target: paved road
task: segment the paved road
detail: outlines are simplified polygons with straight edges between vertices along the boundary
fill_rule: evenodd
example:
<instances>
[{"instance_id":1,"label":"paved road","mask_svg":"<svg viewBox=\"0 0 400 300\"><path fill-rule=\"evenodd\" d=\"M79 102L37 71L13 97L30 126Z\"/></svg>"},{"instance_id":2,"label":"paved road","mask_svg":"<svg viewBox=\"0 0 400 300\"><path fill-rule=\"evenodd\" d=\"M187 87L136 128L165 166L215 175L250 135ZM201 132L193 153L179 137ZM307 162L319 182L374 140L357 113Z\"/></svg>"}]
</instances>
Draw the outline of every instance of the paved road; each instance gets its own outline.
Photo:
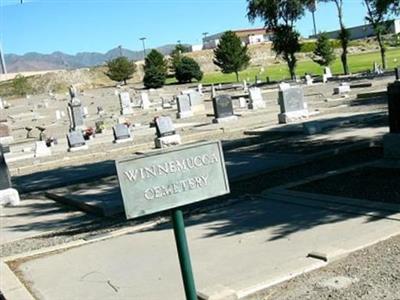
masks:
<instances>
[{"instance_id":1,"label":"paved road","mask_svg":"<svg viewBox=\"0 0 400 300\"><path fill-rule=\"evenodd\" d=\"M325 265L325 262L307 257L308 253L315 251L324 252L333 257L364 246L390 236L400 233L400 214L386 209L375 209L358 201L338 204L325 197L322 201L314 198L289 196L276 192L271 192L261 196L247 196L234 205L192 217L187 220L187 231L198 291L211 295L217 291L223 290L232 292L241 297L302 272ZM114 299L175 300L184 298L173 234L170 226L164 225L147 231L118 237L25 262L19 268L27 282L32 283L32 288L39 299Z\"/></svg>"}]
</instances>

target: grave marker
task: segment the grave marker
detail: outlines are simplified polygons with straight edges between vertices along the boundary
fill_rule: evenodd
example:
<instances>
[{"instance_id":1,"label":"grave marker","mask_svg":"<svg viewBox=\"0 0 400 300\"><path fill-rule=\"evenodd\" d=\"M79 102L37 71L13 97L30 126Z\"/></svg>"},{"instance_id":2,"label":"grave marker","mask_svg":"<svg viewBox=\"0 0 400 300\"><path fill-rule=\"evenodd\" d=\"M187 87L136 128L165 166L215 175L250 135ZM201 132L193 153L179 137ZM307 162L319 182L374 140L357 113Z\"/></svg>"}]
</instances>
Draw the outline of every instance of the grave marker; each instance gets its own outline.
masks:
<instances>
[{"instance_id":1,"label":"grave marker","mask_svg":"<svg viewBox=\"0 0 400 300\"><path fill-rule=\"evenodd\" d=\"M222 94L224 95L219 95L214 98L213 101L213 106L215 118L213 120L214 123L218 123L232 121L237 120L237 115L236 117L233 113L233 107L232 100L230 95Z\"/></svg>"},{"instance_id":2,"label":"grave marker","mask_svg":"<svg viewBox=\"0 0 400 300\"><path fill-rule=\"evenodd\" d=\"M163 148L177 145L181 144L181 139L180 135L176 133L172 120L170 117L157 117L155 120L155 124L157 137L155 139L155 147L158 148Z\"/></svg>"},{"instance_id":3,"label":"grave marker","mask_svg":"<svg viewBox=\"0 0 400 300\"><path fill-rule=\"evenodd\" d=\"M70 153L71 152L76 152L74 151L84 150L88 149L88 146L87 146L82 133L81 131L72 131L67 134L67 139Z\"/></svg>"},{"instance_id":4,"label":"grave marker","mask_svg":"<svg viewBox=\"0 0 400 300\"><path fill-rule=\"evenodd\" d=\"M203 112L205 109L204 101L203 100L200 93L196 92L197 91L193 91L188 94L188 97L189 95L191 109L194 113L199 112Z\"/></svg>"},{"instance_id":5,"label":"grave marker","mask_svg":"<svg viewBox=\"0 0 400 300\"><path fill-rule=\"evenodd\" d=\"M126 124L118 124L113 127L114 142L117 143L128 142L133 140L131 136L131 134L129 128Z\"/></svg>"},{"instance_id":6,"label":"grave marker","mask_svg":"<svg viewBox=\"0 0 400 300\"><path fill-rule=\"evenodd\" d=\"M262 97L261 89L256 87L249 89L249 104L248 108L251 109L257 109L262 108L260 109L266 108L266 105Z\"/></svg>"},{"instance_id":7,"label":"grave marker","mask_svg":"<svg viewBox=\"0 0 400 300\"><path fill-rule=\"evenodd\" d=\"M291 87L279 92L279 97L278 101L280 106L280 113L278 116L279 123L288 123L293 122L310 117L308 111L304 102L304 95L302 87Z\"/></svg>"},{"instance_id":8,"label":"grave marker","mask_svg":"<svg viewBox=\"0 0 400 300\"><path fill-rule=\"evenodd\" d=\"M83 130L85 126L84 125L84 120L83 115L81 102L76 98L75 98L70 102L68 104L68 110L70 122L70 128L72 131L79 130Z\"/></svg>"},{"instance_id":9,"label":"grave marker","mask_svg":"<svg viewBox=\"0 0 400 300\"><path fill-rule=\"evenodd\" d=\"M393 83L389 84L387 89L388 101L389 123L389 128L390 132L384 136L384 154L385 158L392 159L400 160L400 100L400 81L396 81Z\"/></svg>"},{"instance_id":10,"label":"grave marker","mask_svg":"<svg viewBox=\"0 0 400 300\"><path fill-rule=\"evenodd\" d=\"M183 95L178 95L177 98L177 106L178 110L177 114L177 118L185 118L193 116L192 108L190 104L190 100L189 95L185 94Z\"/></svg>"},{"instance_id":11,"label":"grave marker","mask_svg":"<svg viewBox=\"0 0 400 300\"><path fill-rule=\"evenodd\" d=\"M123 92L119 93L119 98L121 110L120 111L121 115L128 115L133 113L130 96L128 92Z\"/></svg>"}]
</instances>

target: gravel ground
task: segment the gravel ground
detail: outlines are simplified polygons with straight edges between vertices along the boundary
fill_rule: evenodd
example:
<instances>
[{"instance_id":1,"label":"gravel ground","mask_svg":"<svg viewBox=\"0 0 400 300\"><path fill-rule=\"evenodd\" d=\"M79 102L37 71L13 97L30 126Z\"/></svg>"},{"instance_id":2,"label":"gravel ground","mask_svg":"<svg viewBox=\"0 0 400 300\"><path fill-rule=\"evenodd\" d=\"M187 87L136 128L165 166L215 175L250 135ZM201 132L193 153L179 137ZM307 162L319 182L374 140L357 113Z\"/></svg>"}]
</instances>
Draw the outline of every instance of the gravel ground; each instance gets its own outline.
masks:
<instances>
[{"instance_id":1,"label":"gravel ground","mask_svg":"<svg viewBox=\"0 0 400 300\"><path fill-rule=\"evenodd\" d=\"M400 204L400 168L386 168L366 167L360 169L318 180L293 188L292 189L300 191L325 194L344 197L366 199L371 201L391 203L396 203Z\"/></svg>"},{"instance_id":2,"label":"gravel ground","mask_svg":"<svg viewBox=\"0 0 400 300\"><path fill-rule=\"evenodd\" d=\"M301 275L283 283L275 286L262 293L252 297L251 300L324 300L328 299L337 300L351 300L355 299L370 300L386 299L387 300L400 300L400 235L390 239L359 251L355 252L344 258L334 262L323 268L307 273Z\"/></svg>"}]
</instances>

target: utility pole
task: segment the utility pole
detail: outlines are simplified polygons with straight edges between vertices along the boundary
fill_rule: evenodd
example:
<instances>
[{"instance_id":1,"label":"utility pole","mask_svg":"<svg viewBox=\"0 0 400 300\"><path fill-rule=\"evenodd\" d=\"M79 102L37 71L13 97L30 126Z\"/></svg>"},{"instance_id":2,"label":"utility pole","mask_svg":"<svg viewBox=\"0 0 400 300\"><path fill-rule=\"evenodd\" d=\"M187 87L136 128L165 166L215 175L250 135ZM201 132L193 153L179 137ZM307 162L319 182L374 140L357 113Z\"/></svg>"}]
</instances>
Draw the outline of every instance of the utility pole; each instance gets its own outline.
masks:
<instances>
[{"instance_id":1,"label":"utility pole","mask_svg":"<svg viewBox=\"0 0 400 300\"><path fill-rule=\"evenodd\" d=\"M119 50L119 54L121 58L123 56L122 49L122 45L120 45L118 46Z\"/></svg>"},{"instance_id":2,"label":"utility pole","mask_svg":"<svg viewBox=\"0 0 400 300\"><path fill-rule=\"evenodd\" d=\"M2 74L7 74L7 72L5 60L3 50L0 42L0 60L1 70Z\"/></svg>"},{"instance_id":3,"label":"utility pole","mask_svg":"<svg viewBox=\"0 0 400 300\"><path fill-rule=\"evenodd\" d=\"M313 23L314 34L315 38L317 37L317 33L315 17L316 5L316 0L313 1L312 0L308 6L309 9L312 15Z\"/></svg>"},{"instance_id":4,"label":"utility pole","mask_svg":"<svg viewBox=\"0 0 400 300\"><path fill-rule=\"evenodd\" d=\"M145 43L146 37L143 37L139 39L142 41L143 47L143 52L144 56L143 54L143 60L145 60L146 56L146 52Z\"/></svg>"}]
</instances>

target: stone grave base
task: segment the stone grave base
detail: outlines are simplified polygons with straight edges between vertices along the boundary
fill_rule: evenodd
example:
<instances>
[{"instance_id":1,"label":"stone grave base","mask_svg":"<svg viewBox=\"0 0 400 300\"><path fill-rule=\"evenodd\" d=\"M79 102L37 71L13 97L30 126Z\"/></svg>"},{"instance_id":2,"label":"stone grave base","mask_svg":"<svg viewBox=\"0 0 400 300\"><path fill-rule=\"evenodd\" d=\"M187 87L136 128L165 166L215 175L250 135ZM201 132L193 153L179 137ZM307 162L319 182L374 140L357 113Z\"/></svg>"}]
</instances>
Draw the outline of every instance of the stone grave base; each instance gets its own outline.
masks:
<instances>
[{"instance_id":1,"label":"stone grave base","mask_svg":"<svg viewBox=\"0 0 400 300\"><path fill-rule=\"evenodd\" d=\"M177 114L177 118L180 119L191 117L194 115L193 112L194 111L187 111L185 112L178 112Z\"/></svg>"},{"instance_id":2,"label":"stone grave base","mask_svg":"<svg viewBox=\"0 0 400 300\"><path fill-rule=\"evenodd\" d=\"M133 109L131 108L125 108L121 111L121 115L129 115L133 114Z\"/></svg>"},{"instance_id":3,"label":"stone grave base","mask_svg":"<svg viewBox=\"0 0 400 300\"><path fill-rule=\"evenodd\" d=\"M133 137L128 138L118 139L114 140L114 143L118 144L123 143L129 142L133 142Z\"/></svg>"},{"instance_id":4,"label":"stone grave base","mask_svg":"<svg viewBox=\"0 0 400 300\"><path fill-rule=\"evenodd\" d=\"M305 110L301 110L292 112L282 113L278 114L278 120L280 124L290 123L299 121L304 120L309 118L309 113L307 109L303 109Z\"/></svg>"},{"instance_id":5,"label":"stone grave base","mask_svg":"<svg viewBox=\"0 0 400 300\"><path fill-rule=\"evenodd\" d=\"M383 139L384 149L384 157L387 159L393 159L400 160L400 133L396 134L391 133L384 135Z\"/></svg>"},{"instance_id":6,"label":"stone grave base","mask_svg":"<svg viewBox=\"0 0 400 300\"><path fill-rule=\"evenodd\" d=\"M85 146L72 147L67 150L70 152L75 152L79 151L86 150L88 149L88 145L83 145Z\"/></svg>"},{"instance_id":7,"label":"stone grave base","mask_svg":"<svg viewBox=\"0 0 400 300\"><path fill-rule=\"evenodd\" d=\"M248 109L254 109L252 110L259 109L265 109L266 107L266 103L262 101L257 102L250 103L249 102Z\"/></svg>"},{"instance_id":8,"label":"stone grave base","mask_svg":"<svg viewBox=\"0 0 400 300\"><path fill-rule=\"evenodd\" d=\"M197 104L199 105L195 105L191 106L191 108L193 113L200 113L205 111L206 109L205 110L205 105L203 104Z\"/></svg>"},{"instance_id":9,"label":"stone grave base","mask_svg":"<svg viewBox=\"0 0 400 300\"><path fill-rule=\"evenodd\" d=\"M173 135L167 136L159 138L157 138L154 140L156 149L157 148L164 148L173 146L181 144L181 138L179 134L175 134Z\"/></svg>"},{"instance_id":10,"label":"stone grave base","mask_svg":"<svg viewBox=\"0 0 400 300\"><path fill-rule=\"evenodd\" d=\"M0 137L0 144L9 144L13 142L14 140L15 139L11 136L8 136L4 137Z\"/></svg>"},{"instance_id":11,"label":"stone grave base","mask_svg":"<svg viewBox=\"0 0 400 300\"><path fill-rule=\"evenodd\" d=\"M3 206L7 206L5 205L12 206L16 206L20 204L20 199L18 191L12 188L7 188L9 189L0 190L0 205Z\"/></svg>"},{"instance_id":12,"label":"stone grave base","mask_svg":"<svg viewBox=\"0 0 400 300\"><path fill-rule=\"evenodd\" d=\"M44 141L40 141L35 143L34 157L36 158L41 157L51 156L52 153L50 148L48 147Z\"/></svg>"},{"instance_id":13,"label":"stone grave base","mask_svg":"<svg viewBox=\"0 0 400 300\"><path fill-rule=\"evenodd\" d=\"M214 123L223 123L230 122L238 120L238 117L234 115L232 115L232 116L220 118L216 118L211 121Z\"/></svg>"}]
</instances>

